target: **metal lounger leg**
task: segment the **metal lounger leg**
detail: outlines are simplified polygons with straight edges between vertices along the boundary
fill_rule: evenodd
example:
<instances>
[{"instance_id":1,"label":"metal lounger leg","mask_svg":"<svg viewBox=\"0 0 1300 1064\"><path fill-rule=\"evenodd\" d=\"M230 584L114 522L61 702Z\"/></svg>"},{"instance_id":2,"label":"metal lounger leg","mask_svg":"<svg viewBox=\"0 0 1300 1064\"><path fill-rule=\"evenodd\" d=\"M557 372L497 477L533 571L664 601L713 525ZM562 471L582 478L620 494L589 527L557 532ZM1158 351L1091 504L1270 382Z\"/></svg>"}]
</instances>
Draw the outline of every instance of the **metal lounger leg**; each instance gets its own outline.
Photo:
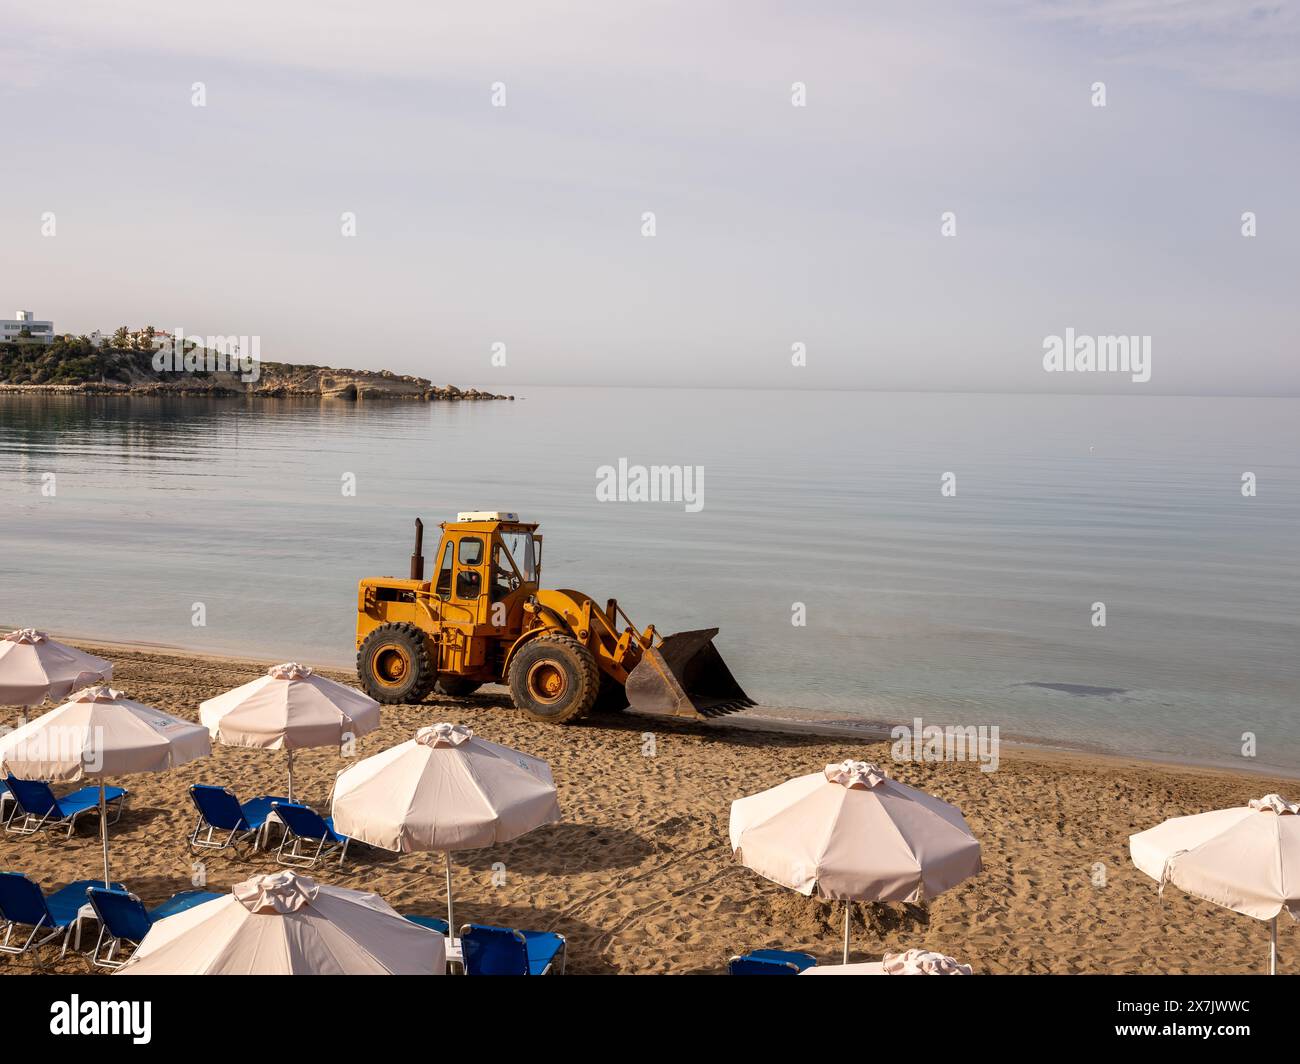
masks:
<instances>
[{"instance_id":1,"label":"metal lounger leg","mask_svg":"<svg viewBox=\"0 0 1300 1064\"><path fill-rule=\"evenodd\" d=\"M100 954L107 929L101 924L91 959L94 966L101 966L101 961Z\"/></svg>"},{"instance_id":2,"label":"metal lounger leg","mask_svg":"<svg viewBox=\"0 0 1300 1064\"><path fill-rule=\"evenodd\" d=\"M52 810L48 810L40 817L35 819L31 813L22 812L23 820L21 828L6 828L11 834L26 835L36 834L44 828ZM18 814L19 810L15 805L15 812L11 819ZM37 822L34 827L30 826L34 818Z\"/></svg>"},{"instance_id":3,"label":"metal lounger leg","mask_svg":"<svg viewBox=\"0 0 1300 1064\"><path fill-rule=\"evenodd\" d=\"M277 862L283 865L290 866L312 866L315 862L315 858L304 857L301 853L301 839L290 832L287 827L279 843ZM289 842L288 852L285 847Z\"/></svg>"},{"instance_id":4,"label":"metal lounger leg","mask_svg":"<svg viewBox=\"0 0 1300 1064\"><path fill-rule=\"evenodd\" d=\"M57 928L52 928L51 933L38 941L34 941L47 920L43 915L20 947L16 947L9 945L11 935L15 927L14 921L9 921L6 931L4 942L0 947L0 951L15 955L21 955L31 948L37 948L58 936L61 931Z\"/></svg>"},{"instance_id":5,"label":"metal lounger leg","mask_svg":"<svg viewBox=\"0 0 1300 1064\"><path fill-rule=\"evenodd\" d=\"M292 833L286 828L278 852L278 864L305 867L313 867L325 854L328 847L337 846L324 836L319 839L315 852L310 854L303 853L302 845L305 840L309 844L310 840L294 835L289 852L285 852L285 845ZM345 840L341 846L340 867L345 857L349 840Z\"/></svg>"},{"instance_id":6,"label":"metal lounger leg","mask_svg":"<svg viewBox=\"0 0 1300 1064\"><path fill-rule=\"evenodd\" d=\"M110 826L114 825L120 821L125 809L129 796L128 794L122 794L113 804L117 813L108 821Z\"/></svg>"}]
</instances>

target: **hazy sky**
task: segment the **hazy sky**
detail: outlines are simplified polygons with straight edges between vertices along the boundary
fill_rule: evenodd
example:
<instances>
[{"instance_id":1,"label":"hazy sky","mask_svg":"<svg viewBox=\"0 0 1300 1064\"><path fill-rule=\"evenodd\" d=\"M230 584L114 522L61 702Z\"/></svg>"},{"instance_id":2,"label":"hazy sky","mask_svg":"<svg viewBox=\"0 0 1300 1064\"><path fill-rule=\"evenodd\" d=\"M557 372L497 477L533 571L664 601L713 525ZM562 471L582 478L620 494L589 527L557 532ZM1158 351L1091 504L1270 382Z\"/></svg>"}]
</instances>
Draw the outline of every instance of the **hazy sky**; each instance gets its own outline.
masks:
<instances>
[{"instance_id":1,"label":"hazy sky","mask_svg":"<svg viewBox=\"0 0 1300 1064\"><path fill-rule=\"evenodd\" d=\"M6 148L0 161L0 310L31 308L65 332L130 325L261 337L263 358L398 370L462 384L634 384L1300 394L1300 209L1300 15L1295 4L1223 0L899 3L505 2L266 0L1 3L0 104ZM1043 338L1071 327L1084 333L1152 336L1152 382L1043 373ZM1241 212L1257 213L1258 236L1241 236ZM790 367L792 343L807 344L808 366ZM507 367L490 367L491 344L506 343ZM942 212L956 212L957 236L940 236ZM791 83L807 84L807 107L791 106ZM357 236L340 235L342 212L356 212ZM656 213L656 236L641 236L644 211ZM42 236L42 213L54 211L57 236ZM1107 107L1091 105L1095 81L1105 82ZM491 106L494 82L506 85L506 107ZM192 106L192 83L204 82L206 107Z\"/></svg>"}]
</instances>

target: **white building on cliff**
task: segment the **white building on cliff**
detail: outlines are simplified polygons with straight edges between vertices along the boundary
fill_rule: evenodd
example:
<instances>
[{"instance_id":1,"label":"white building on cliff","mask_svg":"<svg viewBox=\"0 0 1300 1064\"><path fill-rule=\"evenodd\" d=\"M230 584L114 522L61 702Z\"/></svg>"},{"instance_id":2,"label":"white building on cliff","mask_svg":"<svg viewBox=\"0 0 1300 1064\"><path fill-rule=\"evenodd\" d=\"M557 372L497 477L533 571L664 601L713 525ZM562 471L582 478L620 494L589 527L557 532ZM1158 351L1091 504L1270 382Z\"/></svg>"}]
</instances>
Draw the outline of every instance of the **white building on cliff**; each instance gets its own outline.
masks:
<instances>
[{"instance_id":1,"label":"white building on cliff","mask_svg":"<svg viewBox=\"0 0 1300 1064\"><path fill-rule=\"evenodd\" d=\"M0 320L0 342L30 341L51 344L54 335L52 322L35 320L33 312L28 310L17 310L13 320Z\"/></svg>"}]
</instances>

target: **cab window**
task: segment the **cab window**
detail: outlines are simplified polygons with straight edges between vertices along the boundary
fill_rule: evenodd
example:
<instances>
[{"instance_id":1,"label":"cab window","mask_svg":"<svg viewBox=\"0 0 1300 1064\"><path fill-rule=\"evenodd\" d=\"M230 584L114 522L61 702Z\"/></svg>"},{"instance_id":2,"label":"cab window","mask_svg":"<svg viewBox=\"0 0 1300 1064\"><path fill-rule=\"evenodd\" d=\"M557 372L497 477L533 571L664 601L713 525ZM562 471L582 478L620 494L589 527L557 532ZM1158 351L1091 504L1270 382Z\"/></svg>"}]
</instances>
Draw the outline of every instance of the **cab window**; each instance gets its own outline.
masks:
<instances>
[{"instance_id":1,"label":"cab window","mask_svg":"<svg viewBox=\"0 0 1300 1064\"><path fill-rule=\"evenodd\" d=\"M483 557L483 543L481 539L470 537L460 539L457 552L456 597L462 599L477 599L482 590L482 577L477 567L481 565Z\"/></svg>"},{"instance_id":2,"label":"cab window","mask_svg":"<svg viewBox=\"0 0 1300 1064\"><path fill-rule=\"evenodd\" d=\"M493 547L493 559L491 585L492 600L496 602L506 597L520 586L521 580L508 550L501 544Z\"/></svg>"},{"instance_id":3,"label":"cab window","mask_svg":"<svg viewBox=\"0 0 1300 1064\"><path fill-rule=\"evenodd\" d=\"M519 574L523 581L534 584L538 579L534 539L532 533L518 532L503 532L500 539L519 569Z\"/></svg>"},{"instance_id":4,"label":"cab window","mask_svg":"<svg viewBox=\"0 0 1300 1064\"><path fill-rule=\"evenodd\" d=\"M453 546L449 542L444 549L435 587L435 592L439 597L446 599L450 597L451 591L453 556Z\"/></svg>"}]
</instances>

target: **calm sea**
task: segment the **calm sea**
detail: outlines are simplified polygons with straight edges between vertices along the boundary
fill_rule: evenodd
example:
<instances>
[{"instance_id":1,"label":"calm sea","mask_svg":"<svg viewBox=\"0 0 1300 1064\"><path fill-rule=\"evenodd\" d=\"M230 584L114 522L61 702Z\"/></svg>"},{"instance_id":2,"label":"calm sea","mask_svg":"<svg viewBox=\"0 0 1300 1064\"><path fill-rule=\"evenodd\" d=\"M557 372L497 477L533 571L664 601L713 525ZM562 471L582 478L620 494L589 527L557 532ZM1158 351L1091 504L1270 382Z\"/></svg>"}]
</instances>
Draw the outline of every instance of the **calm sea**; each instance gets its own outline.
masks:
<instances>
[{"instance_id":1,"label":"calm sea","mask_svg":"<svg viewBox=\"0 0 1300 1064\"><path fill-rule=\"evenodd\" d=\"M1300 400L647 390L523 389L517 401L429 405L0 397L0 621L72 634L328 664L352 662L356 579L364 575L405 574L415 516L432 526L464 509L511 509L543 524L545 583L619 598L635 622L668 631L720 625L719 646L742 685L763 704L822 718L997 725L1010 737L1140 756L1300 772ZM689 514L681 503L597 502L597 467L618 463L703 467L703 509ZM1256 736L1257 757L1240 757L1245 732ZM1256 475L1257 495L1242 496L1244 472ZM205 604L206 627L192 625L194 603ZM941 494L943 474L955 474L956 495ZM1104 603L1106 626L1094 626L1095 603Z\"/></svg>"}]
</instances>

